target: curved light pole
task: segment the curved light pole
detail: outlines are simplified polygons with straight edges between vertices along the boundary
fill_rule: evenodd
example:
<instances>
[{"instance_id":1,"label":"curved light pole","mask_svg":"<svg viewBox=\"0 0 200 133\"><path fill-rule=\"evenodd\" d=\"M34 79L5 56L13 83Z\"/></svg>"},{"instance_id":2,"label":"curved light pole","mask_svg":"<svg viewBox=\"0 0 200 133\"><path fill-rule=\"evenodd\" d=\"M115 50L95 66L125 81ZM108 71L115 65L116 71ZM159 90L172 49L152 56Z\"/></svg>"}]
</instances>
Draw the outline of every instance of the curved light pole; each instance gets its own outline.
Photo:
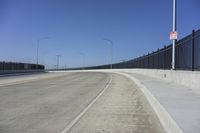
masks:
<instances>
[{"instance_id":1,"label":"curved light pole","mask_svg":"<svg viewBox=\"0 0 200 133\"><path fill-rule=\"evenodd\" d=\"M82 56L83 62L83 70L85 67L85 53L78 53Z\"/></svg>"},{"instance_id":2,"label":"curved light pole","mask_svg":"<svg viewBox=\"0 0 200 133\"><path fill-rule=\"evenodd\" d=\"M113 61L113 47L114 45L112 40L104 38L103 40L108 42L108 45L109 43L111 47L111 51L110 55L111 53L110 58L111 58L110 61L110 69L112 69Z\"/></svg>"},{"instance_id":3,"label":"curved light pole","mask_svg":"<svg viewBox=\"0 0 200 133\"><path fill-rule=\"evenodd\" d=\"M36 63L38 64L39 60L38 62L39 58L38 56L39 54L39 47L40 41L48 39L50 39L50 37L45 37L41 38L37 40L37 59Z\"/></svg>"}]
</instances>

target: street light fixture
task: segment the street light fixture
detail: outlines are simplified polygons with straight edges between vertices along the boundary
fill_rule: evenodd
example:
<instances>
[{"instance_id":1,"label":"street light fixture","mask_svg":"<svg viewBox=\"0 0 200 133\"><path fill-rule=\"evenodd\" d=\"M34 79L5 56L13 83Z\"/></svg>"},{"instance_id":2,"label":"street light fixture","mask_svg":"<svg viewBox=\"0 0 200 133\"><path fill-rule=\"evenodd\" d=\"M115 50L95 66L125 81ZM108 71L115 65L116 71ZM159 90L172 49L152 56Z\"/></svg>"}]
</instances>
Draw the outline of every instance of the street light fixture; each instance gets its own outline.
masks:
<instances>
[{"instance_id":1,"label":"street light fixture","mask_svg":"<svg viewBox=\"0 0 200 133\"><path fill-rule=\"evenodd\" d=\"M104 38L103 40L108 42L108 45L109 43L111 47L111 51L110 55L111 53L110 58L111 58L110 61L110 69L112 69L113 61L113 47L114 45L112 40Z\"/></svg>"},{"instance_id":2,"label":"street light fixture","mask_svg":"<svg viewBox=\"0 0 200 133\"><path fill-rule=\"evenodd\" d=\"M40 41L48 39L50 39L50 37L44 37L37 40L37 59L36 63L38 64L39 62L39 56L38 58L39 54L39 49Z\"/></svg>"}]
</instances>

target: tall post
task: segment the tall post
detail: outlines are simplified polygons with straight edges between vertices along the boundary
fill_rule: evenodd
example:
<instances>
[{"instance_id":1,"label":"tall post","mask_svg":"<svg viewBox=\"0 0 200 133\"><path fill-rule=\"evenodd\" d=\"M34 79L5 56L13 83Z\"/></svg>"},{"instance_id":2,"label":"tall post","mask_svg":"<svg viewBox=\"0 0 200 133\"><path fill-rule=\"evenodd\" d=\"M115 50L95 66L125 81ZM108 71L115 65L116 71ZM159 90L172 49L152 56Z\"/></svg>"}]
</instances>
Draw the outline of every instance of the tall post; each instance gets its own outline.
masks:
<instances>
[{"instance_id":1,"label":"tall post","mask_svg":"<svg viewBox=\"0 0 200 133\"><path fill-rule=\"evenodd\" d=\"M111 64L110 69L114 68L113 67L113 41L111 44L111 63L110 66Z\"/></svg>"},{"instance_id":2,"label":"tall post","mask_svg":"<svg viewBox=\"0 0 200 133\"><path fill-rule=\"evenodd\" d=\"M40 42L41 40L50 39L50 37L44 37L37 40L37 51L36 55L37 53L36 57L37 55L36 59L37 61L36 62L38 66L39 62L39 48Z\"/></svg>"},{"instance_id":3,"label":"tall post","mask_svg":"<svg viewBox=\"0 0 200 133\"><path fill-rule=\"evenodd\" d=\"M176 0L173 0L173 32L176 32ZM176 39L173 39L172 52L172 70L175 70L175 62L176 64L175 59L175 49Z\"/></svg>"},{"instance_id":4,"label":"tall post","mask_svg":"<svg viewBox=\"0 0 200 133\"><path fill-rule=\"evenodd\" d=\"M113 45L114 45L112 40L106 39L102 39L104 40L108 42L109 42L110 46L111 44L111 49L110 62L110 69L114 68L113 67Z\"/></svg>"},{"instance_id":5,"label":"tall post","mask_svg":"<svg viewBox=\"0 0 200 133\"><path fill-rule=\"evenodd\" d=\"M57 57L57 71L59 68L59 59L61 55L56 55Z\"/></svg>"},{"instance_id":6,"label":"tall post","mask_svg":"<svg viewBox=\"0 0 200 133\"><path fill-rule=\"evenodd\" d=\"M83 71L85 68L85 53L80 53L80 55L82 56L82 60L83 66L82 64L83 68L82 66Z\"/></svg>"},{"instance_id":7,"label":"tall post","mask_svg":"<svg viewBox=\"0 0 200 133\"><path fill-rule=\"evenodd\" d=\"M39 47L39 42L40 40L38 38L37 43L37 61L36 62L38 66L38 59Z\"/></svg>"}]
</instances>

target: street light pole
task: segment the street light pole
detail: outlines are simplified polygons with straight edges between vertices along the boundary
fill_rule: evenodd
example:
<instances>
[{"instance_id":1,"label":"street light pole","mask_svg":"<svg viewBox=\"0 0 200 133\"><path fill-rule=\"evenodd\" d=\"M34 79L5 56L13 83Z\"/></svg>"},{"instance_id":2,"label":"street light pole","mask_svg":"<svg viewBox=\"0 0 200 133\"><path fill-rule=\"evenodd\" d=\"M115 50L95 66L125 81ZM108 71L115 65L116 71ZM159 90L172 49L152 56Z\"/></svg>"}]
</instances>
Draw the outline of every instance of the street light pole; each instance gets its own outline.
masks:
<instances>
[{"instance_id":1,"label":"street light pole","mask_svg":"<svg viewBox=\"0 0 200 133\"><path fill-rule=\"evenodd\" d=\"M176 0L173 0L173 32L176 32ZM172 50L172 70L175 70L175 49L176 39L173 39Z\"/></svg>"},{"instance_id":2,"label":"street light pole","mask_svg":"<svg viewBox=\"0 0 200 133\"><path fill-rule=\"evenodd\" d=\"M111 59L110 64L110 69L112 69L113 65L113 47L114 45L112 40L108 39L102 39L104 40L108 42L109 42L109 43L111 47L111 56L110 59L111 57L110 61Z\"/></svg>"},{"instance_id":3,"label":"street light pole","mask_svg":"<svg viewBox=\"0 0 200 133\"><path fill-rule=\"evenodd\" d=\"M80 53L81 57L82 55L83 65L83 70L85 67L85 53Z\"/></svg>"},{"instance_id":4,"label":"street light pole","mask_svg":"<svg viewBox=\"0 0 200 133\"><path fill-rule=\"evenodd\" d=\"M38 65L39 61L39 56L38 58L39 54L39 45L41 40L49 39L51 37L43 37L45 38L41 38L37 40L37 60L36 62Z\"/></svg>"},{"instance_id":5,"label":"street light pole","mask_svg":"<svg viewBox=\"0 0 200 133\"><path fill-rule=\"evenodd\" d=\"M38 66L38 58L39 46L39 38L37 41L37 61L36 62Z\"/></svg>"},{"instance_id":6,"label":"street light pole","mask_svg":"<svg viewBox=\"0 0 200 133\"><path fill-rule=\"evenodd\" d=\"M59 68L59 60L61 56L62 55L56 55L57 57L57 71Z\"/></svg>"}]
</instances>

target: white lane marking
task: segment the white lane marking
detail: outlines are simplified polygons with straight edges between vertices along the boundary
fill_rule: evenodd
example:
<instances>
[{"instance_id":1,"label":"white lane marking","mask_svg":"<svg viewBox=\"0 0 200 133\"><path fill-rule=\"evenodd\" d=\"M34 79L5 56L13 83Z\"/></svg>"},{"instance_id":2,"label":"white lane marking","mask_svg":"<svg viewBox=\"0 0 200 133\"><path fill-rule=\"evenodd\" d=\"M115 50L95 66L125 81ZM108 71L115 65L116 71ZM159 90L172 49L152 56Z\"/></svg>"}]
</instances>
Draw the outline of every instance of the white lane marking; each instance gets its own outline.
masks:
<instances>
[{"instance_id":1,"label":"white lane marking","mask_svg":"<svg viewBox=\"0 0 200 133\"><path fill-rule=\"evenodd\" d=\"M83 108L85 109L81 111L78 115L79 116L77 116L65 127L61 133L67 133L80 119L91 107L103 94L110 85L112 81L112 74L111 77L109 81L109 82L99 94L94 98L86 108Z\"/></svg>"}]
</instances>

